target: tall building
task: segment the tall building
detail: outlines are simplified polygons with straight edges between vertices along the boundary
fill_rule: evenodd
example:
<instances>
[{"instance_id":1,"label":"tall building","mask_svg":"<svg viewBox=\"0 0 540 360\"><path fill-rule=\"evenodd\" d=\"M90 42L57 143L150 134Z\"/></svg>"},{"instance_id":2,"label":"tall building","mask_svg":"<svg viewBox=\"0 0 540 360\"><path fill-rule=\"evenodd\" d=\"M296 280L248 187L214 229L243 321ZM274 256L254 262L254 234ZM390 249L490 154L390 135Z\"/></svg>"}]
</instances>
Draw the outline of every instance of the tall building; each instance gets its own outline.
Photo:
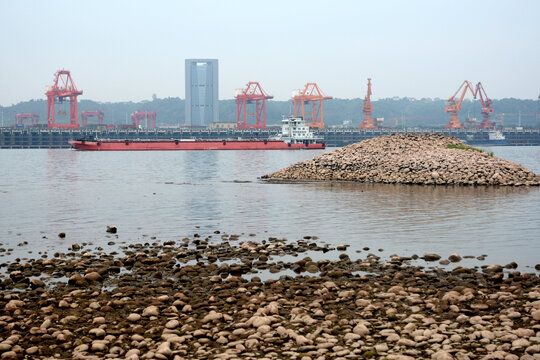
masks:
<instances>
[{"instance_id":1,"label":"tall building","mask_svg":"<svg viewBox=\"0 0 540 360\"><path fill-rule=\"evenodd\" d=\"M185 109L186 123L192 126L207 126L211 123L215 123L219 121L218 103L218 59L185 59L185 82L186 104Z\"/></svg>"}]
</instances>

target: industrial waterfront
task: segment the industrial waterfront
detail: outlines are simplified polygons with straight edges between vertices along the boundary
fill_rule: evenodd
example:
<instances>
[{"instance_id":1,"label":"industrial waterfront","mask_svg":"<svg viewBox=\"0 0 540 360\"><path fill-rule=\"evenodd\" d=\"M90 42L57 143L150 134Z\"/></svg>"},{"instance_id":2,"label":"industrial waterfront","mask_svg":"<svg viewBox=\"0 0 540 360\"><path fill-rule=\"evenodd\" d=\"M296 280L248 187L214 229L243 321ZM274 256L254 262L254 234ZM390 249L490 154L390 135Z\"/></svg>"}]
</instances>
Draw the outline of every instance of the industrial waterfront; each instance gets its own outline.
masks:
<instances>
[{"instance_id":1,"label":"industrial waterfront","mask_svg":"<svg viewBox=\"0 0 540 360\"><path fill-rule=\"evenodd\" d=\"M247 130L235 129L120 129L100 130L80 128L71 130L27 128L23 129L13 128L0 128L0 149L54 148L70 148L68 141L83 138L90 139L94 138L123 140L148 139L265 139L278 133L279 129L251 129ZM327 146L343 146L378 136L395 133L412 132L436 132L454 136L461 140L474 144L487 143L489 132L481 130L421 129L373 129L369 130L357 129L321 129L315 130L315 134L323 139ZM540 129L526 129L522 130L508 129L502 132L507 141L505 145L516 146L540 146Z\"/></svg>"}]
</instances>

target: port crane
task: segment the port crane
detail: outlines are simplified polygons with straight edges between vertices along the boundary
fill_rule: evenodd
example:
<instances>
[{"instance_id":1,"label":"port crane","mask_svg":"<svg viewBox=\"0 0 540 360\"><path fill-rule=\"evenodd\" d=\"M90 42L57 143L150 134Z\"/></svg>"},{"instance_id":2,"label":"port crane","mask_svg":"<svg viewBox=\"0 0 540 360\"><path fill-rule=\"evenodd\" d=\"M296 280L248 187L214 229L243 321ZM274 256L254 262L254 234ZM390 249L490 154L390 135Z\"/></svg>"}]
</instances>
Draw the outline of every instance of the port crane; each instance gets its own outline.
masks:
<instances>
[{"instance_id":1,"label":"port crane","mask_svg":"<svg viewBox=\"0 0 540 360\"><path fill-rule=\"evenodd\" d=\"M365 116L363 122L359 125L359 129L374 129L378 127L374 124L373 125L373 121L371 118L371 114L373 110L373 105L371 105L371 101L370 99L372 94L371 87L371 78L368 78L368 89L366 97L364 99L363 108L362 110Z\"/></svg>"},{"instance_id":2,"label":"port crane","mask_svg":"<svg viewBox=\"0 0 540 360\"><path fill-rule=\"evenodd\" d=\"M489 130L493 130L495 127L495 123L489 120L489 114L493 114L494 110L492 106L493 102L490 98L488 98L482 85L481 82L478 82L474 96L476 99L478 95L481 102L481 114L483 115L483 119L479 125L478 124L478 129Z\"/></svg>"},{"instance_id":3,"label":"port crane","mask_svg":"<svg viewBox=\"0 0 540 360\"><path fill-rule=\"evenodd\" d=\"M156 111L139 110L131 114L132 124L133 127L139 128L142 122L146 121L146 128L149 129L155 129L156 127Z\"/></svg>"},{"instance_id":4,"label":"port crane","mask_svg":"<svg viewBox=\"0 0 540 360\"><path fill-rule=\"evenodd\" d=\"M24 126L24 122L27 120L31 120L31 125L34 126L39 125L39 121L40 117L39 113L31 112L23 112L15 115L15 121L16 125L23 126Z\"/></svg>"},{"instance_id":5,"label":"port crane","mask_svg":"<svg viewBox=\"0 0 540 360\"><path fill-rule=\"evenodd\" d=\"M463 127L460 123L457 115L461 107L461 105L467 91L468 89L475 98L475 91L473 85L470 81L465 80L454 94L447 101L448 105L445 106L445 112L451 113L451 118L449 122L445 127L447 129L463 129ZM461 92L460 98L456 100L456 96Z\"/></svg>"},{"instance_id":6,"label":"port crane","mask_svg":"<svg viewBox=\"0 0 540 360\"><path fill-rule=\"evenodd\" d=\"M47 122L48 128L67 128L76 129L78 128L77 97L84 92L77 90L77 89L68 70L60 70L55 73L54 85L48 86L46 91L48 112L47 110ZM68 99L70 104L69 124L56 124L55 104L61 104Z\"/></svg>"},{"instance_id":7,"label":"port crane","mask_svg":"<svg viewBox=\"0 0 540 360\"><path fill-rule=\"evenodd\" d=\"M301 110L301 115L304 120L311 127L323 129L324 128L323 105L323 101L331 99L333 98L325 95L316 83L307 83L303 90L294 90L292 100L294 107L294 116L298 117ZM306 111L305 105L312 103L312 112Z\"/></svg>"},{"instance_id":8,"label":"port crane","mask_svg":"<svg viewBox=\"0 0 540 360\"><path fill-rule=\"evenodd\" d=\"M250 128L266 129L266 100L272 99L273 97L265 92L259 82L249 82L245 89L237 89L235 95L237 110L237 129L248 129ZM248 104L255 104L255 113L247 113ZM248 116L255 116L255 124L248 124L247 121ZM243 114L243 120L242 117L242 112Z\"/></svg>"},{"instance_id":9,"label":"port crane","mask_svg":"<svg viewBox=\"0 0 540 360\"><path fill-rule=\"evenodd\" d=\"M103 125L104 117L104 112L101 110L89 110L81 112L81 125L85 128L88 124L88 118L91 117L97 117L98 121L98 125Z\"/></svg>"}]
</instances>

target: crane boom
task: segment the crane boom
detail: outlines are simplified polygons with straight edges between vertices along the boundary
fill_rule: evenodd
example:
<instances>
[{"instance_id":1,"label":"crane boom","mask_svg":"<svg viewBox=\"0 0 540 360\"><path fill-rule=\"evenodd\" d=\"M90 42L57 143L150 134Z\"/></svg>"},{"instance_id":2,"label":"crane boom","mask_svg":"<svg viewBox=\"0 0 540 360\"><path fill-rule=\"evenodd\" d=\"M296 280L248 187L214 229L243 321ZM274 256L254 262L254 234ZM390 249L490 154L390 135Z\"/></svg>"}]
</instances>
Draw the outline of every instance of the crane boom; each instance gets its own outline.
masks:
<instances>
[{"instance_id":1,"label":"crane boom","mask_svg":"<svg viewBox=\"0 0 540 360\"><path fill-rule=\"evenodd\" d=\"M448 104L445 108L445 112L451 113L451 118L449 122L446 126L447 129L462 129L463 127L460 123L457 115L460 109L463 100L468 89L474 97L475 95L475 91L473 86L471 82L466 79L460 86L456 92L447 100ZM456 97L460 92L461 90L461 94L458 101L456 103Z\"/></svg>"},{"instance_id":2,"label":"crane boom","mask_svg":"<svg viewBox=\"0 0 540 360\"><path fill-rule=\"evenodd\" d=\"M367 94L364 100L363 108L362 110L365 116L363 122L359 125L359 129L373 129L378 127L373 123L373 122L371 118L371 114L373 110L373 105L371 105L371 97L372 93L371 88L371 78L368 78L368 89Z\"/></svg>"},{"instance_id":3,"label":"crane boom","mask_svg":"<svg viewBox=\"0 0 540 360\"><path fill-rule=\"evenodd\" d=\"M478 82L474 96L476 98L479 96L481 103L481 114L483 115L483 119L477 128L481 129L490 130L495 128L495 123L489 120L489 114L493 114L494 110L492 106L493 102L487 95L481 83L482 82Z\"/></svg>"}]
</instances>

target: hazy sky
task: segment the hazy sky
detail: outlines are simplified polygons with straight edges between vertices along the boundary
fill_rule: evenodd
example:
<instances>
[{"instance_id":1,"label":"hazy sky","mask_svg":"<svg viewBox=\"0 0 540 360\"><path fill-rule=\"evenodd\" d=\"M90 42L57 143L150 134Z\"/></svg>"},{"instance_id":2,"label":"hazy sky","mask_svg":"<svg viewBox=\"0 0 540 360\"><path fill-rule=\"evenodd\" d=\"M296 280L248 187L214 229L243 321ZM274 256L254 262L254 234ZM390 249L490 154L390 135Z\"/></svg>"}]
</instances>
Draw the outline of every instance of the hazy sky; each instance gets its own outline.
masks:
<instances>
[{"instance_id":1,"label":"hazy sky","mask_svg":"<svg viewBox=\"0 0 540 360\"><path fill-rule=\"evenodd\" d=\"M260 81L266 91L279 100L289 99L293 89L301 88L307 82L317 82L327 95L342 98L365 97L367 77L372 77L374 99L397 96L449 98L464 79L482 82L489 97L496 99L507 97L536 99L540 92L540 1L414 1L197 1L49 1L0 0L0 105L4 106L31 99L44 99L45 86L52 84L54 72L62 68L71 70L75 85L85 93L79 98L108 102L149 100L154 93L159 97L184 97L184 58L218 58L220 75L219 93L221 99L233 99L234 89L243 87L248 81Z\"/></svg>"}]
</instances>

